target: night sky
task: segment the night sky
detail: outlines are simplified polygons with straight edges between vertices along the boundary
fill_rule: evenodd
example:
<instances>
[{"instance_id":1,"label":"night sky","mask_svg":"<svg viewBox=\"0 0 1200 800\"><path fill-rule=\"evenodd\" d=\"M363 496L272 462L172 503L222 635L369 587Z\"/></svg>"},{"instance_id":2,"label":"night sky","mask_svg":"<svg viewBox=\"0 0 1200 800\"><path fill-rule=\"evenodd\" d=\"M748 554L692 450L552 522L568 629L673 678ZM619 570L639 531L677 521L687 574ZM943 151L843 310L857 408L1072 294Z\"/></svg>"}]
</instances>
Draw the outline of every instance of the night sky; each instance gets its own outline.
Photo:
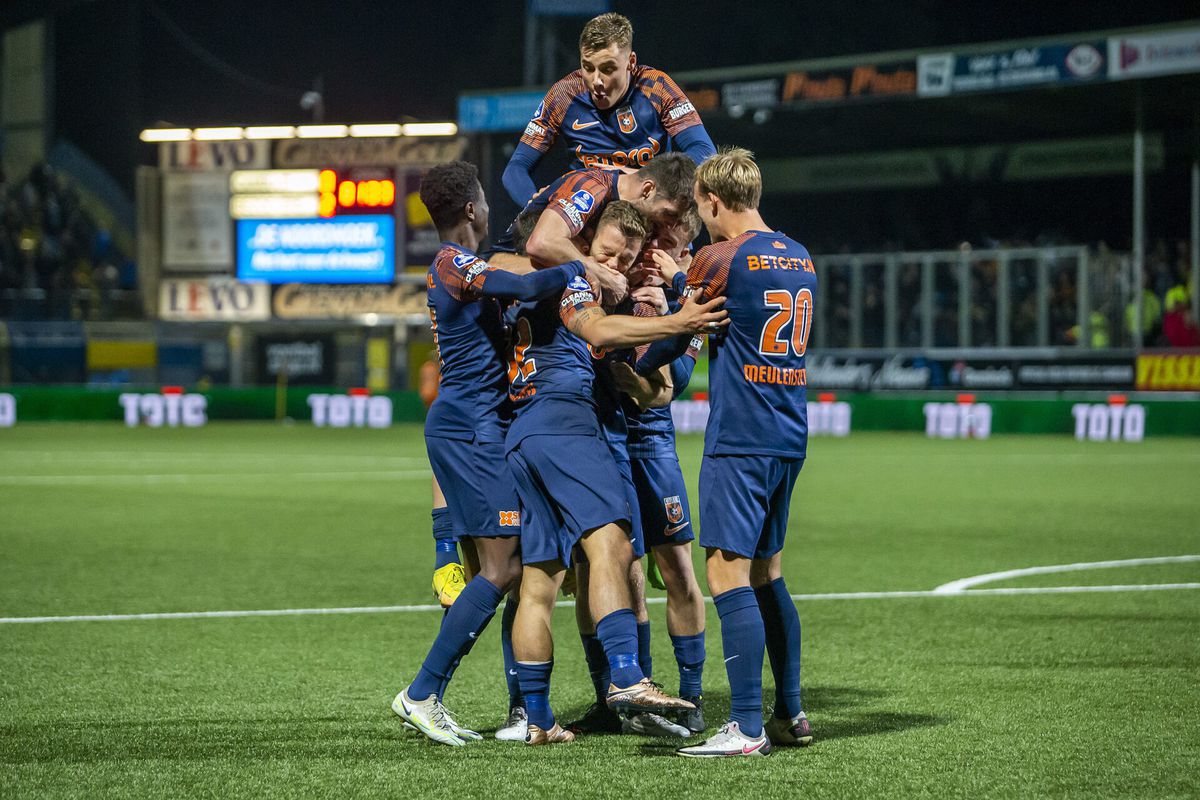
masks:
<instances>
[{"instance_id":1,"label":"night sky","mask_svg":"<svg viewBox=\"0 0 1200 800\"><path fill-rule=\"evenodd\" d=\"M136 141L139 129L161 123L182 126L302 122L310 119L298 100L319 75L323 79L327 122L453 119L459 92L516 86L522 83L524 4L518 0L474 3L258 0L13 0L0 7L0 24L11 25L53 9L55 61L55 134L80 146L132 194L134 166L150 161L152 152ZM616 0L614 9L632 18L640 61L670 72L1022 38L1200 18L1200 1L1144 0L1140 2L1042 3L978 1L736 3L696 0L686 3L638 3ZM559 75L575 67L581 18L559 18Z\"/></svg>"},{"instance_id":2,"label":"night sky","mask_svg":"<svg viewBox=\"0 0 1200 800\"><path fill-rule=\"evenodd\" d=\"M522 83L523 5L520 1L463 3L344 0L317 3L288 0L95 0L65 11L60 18L60 59L69 59L75 49L99 46L121 53L112 65L92 62L86 67L104 82L135 81L140 87L138 102L142 125L163 120L182 125L296 121L305 117L296 101L319 74L324 77L328 119L348 122L416 118L453 118L458 92ZM851 3L736 3L736 15L728 2L636 3L617 1L613 7L631 18L635 28L635 48L643 62L672 72L717 67L1056 34L1177 20L1200 15L1200 3L1165 0L1079 3L959 2L858 0ZM240 72L288 92L275 92L233 78L184 49L153 9L204 48ZM571 65L582 18L563 18L557 22L562 44L563 73ZM131 54L136 58L137 77L121 73Z\"/></svg>"}]
</instances>

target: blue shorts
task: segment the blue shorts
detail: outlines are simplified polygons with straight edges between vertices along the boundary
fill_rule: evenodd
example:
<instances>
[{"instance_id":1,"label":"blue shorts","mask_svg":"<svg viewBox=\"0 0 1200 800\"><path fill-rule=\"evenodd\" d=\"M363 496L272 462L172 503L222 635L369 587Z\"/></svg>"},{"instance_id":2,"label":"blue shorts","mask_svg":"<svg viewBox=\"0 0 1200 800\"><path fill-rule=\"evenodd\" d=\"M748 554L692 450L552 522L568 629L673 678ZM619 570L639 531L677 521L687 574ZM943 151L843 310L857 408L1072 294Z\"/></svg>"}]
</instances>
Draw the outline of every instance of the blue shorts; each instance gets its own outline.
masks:
<instances>
[{"instance_id":1,"label":"blue shorts","mask_svg":"<svg viewBox=\"0 0 1200 800\"><path fill-rule=\"evenodd\" d=\"M633 517L625 483L605 441L600 436L546 434L525 436L506 454L521 503L521 546L523 564L557 561L570 567L572 550L586 532L613 522L625 523L627 530Z\"/></svg>"},{"instance_id":2,"label":"blue shorts","mask_svg":"<svg viewBox=\"0 0 1200 800\"><path fill-rule=\"evenodd\" d=\"M633 482L637 492L638 505L647 549L661 545L690 542L694 536L686 487L677 456L669 456L632 459Z\"/></svg>"},{"instance_id":3,"label":"blue shorts","mask_svg":"<svg viewBox=\"0 0 1200 800\"><path fill-rule=\"evenodd\" d=\"M702 463L699 484L702 526L699 540L701 547L718 549L752 559L765 559L781 551L785 540L791 496L795 482L804 464L804 459L754 455L704 455Z\"/></svg>"},{"instance_id":4,"label":"blue shorts","mask_svg":"<svg viewBox=\"0 0 1200 800\"><path fill-rule=\"evenodd\" d=\"M428 436L426 440L428 457L435 477L446 499L456 535L472 537L507 537L520 535L519 500L511 472L506 462L503 443L478 443L462 440Z\"/></svg>"},{"instance_id":5,"label":"blue shorts","mask_svg":"<svg viewBox=\"0 0 1200 800\"><path fill-rule=\"evenodd\" d=\"M631 515L630 522L630 538L635 559L639 559L645 556L647 548L642 519L639 509L639 497L630 460L617 459L616 463L621 476L626 499L629 505Z\"/></svg>"}]
</instances>

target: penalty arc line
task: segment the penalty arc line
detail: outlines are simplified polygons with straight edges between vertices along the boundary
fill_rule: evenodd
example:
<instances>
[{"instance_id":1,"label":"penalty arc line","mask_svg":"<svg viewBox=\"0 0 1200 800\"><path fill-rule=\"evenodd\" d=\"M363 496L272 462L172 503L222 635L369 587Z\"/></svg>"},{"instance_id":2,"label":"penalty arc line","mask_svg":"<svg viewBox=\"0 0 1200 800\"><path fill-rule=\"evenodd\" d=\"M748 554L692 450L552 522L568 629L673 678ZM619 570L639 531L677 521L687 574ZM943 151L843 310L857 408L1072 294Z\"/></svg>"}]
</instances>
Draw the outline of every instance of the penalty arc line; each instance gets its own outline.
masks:
<instances>
[{"instance_id":1,"label":"penalty arc line","mask_svg":"<svg viewBox=\"0 0 1200 800\"><path fill-rule=\"evenodd\" d=\"M442 606L435 604L412 605L209 611L19 617L0 617L0 624L26 624L68 622L98 622L158 620L367 614L419 612L441 610ZM797 601L893 599L902 598L959 598L963 597L1107 592L1168 591L1200 589L1200 583L1150 584L1001 588L951 592L933 590L804 594L790 595ZM666 603L665 597L646 598L647 605L657 605ZM573 607L575 601L561 601L555 604L560 608ZM712 603L711 597L705 597L706 603Z\"/></svg>"},{"instance_id":2,"label":"penalty arc line","mask_svg":"<svg viewBox=\"0 0 1200 800\"><path fill-rule=\"evenodd\" d=\"M1028 576L1100 569L1179 563L1188 563L1200 561L1200 555L1179 555L1171 556L1138 558L1041 566L1008 570L984 574L960 579L938 586L932 591L937 594L956 594L976 586L1008 579Z\"/></svg>"}]
</instances>

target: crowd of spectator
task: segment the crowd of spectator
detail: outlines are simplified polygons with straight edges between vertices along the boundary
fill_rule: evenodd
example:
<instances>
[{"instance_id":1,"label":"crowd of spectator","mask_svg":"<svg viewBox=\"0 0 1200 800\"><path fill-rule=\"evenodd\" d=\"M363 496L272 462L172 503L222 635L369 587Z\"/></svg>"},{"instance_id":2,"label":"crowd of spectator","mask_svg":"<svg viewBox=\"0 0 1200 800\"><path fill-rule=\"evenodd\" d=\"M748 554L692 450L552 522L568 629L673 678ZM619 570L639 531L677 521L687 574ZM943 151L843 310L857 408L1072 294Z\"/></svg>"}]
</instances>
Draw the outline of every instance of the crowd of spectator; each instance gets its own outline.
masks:
<instances>
[{"instance_id":1,"label":"crowd of spectator","mask_svg":"<svg viewBox=\"0 0 1200 800\"><path fill-rule=\"evenodd\" d=\"M78 191L47 165L39 164L23 179L10 182L0 171L0 316L9 319L71 320L111 319L118 315L120 290L133 288L134 270L115 246L111 236L84 207Z\"/></svg>"}]
</instances>

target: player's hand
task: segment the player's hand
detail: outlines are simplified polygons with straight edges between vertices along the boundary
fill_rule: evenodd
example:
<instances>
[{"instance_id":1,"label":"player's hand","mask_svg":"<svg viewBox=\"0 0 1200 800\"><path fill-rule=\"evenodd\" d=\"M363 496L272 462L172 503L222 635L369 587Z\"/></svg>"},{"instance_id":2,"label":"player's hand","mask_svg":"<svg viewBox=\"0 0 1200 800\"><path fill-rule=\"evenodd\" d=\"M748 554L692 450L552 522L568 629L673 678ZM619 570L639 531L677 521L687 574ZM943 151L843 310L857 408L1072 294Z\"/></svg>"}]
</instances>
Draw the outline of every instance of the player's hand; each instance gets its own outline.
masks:
<instances>
[{"instance_id":1,"label":"player's hand","mask_svg":"<svg viewBox=\"0 0 1200 800\"><path fill-rule=\"evenodd\" d=\"M638 393L643 387L643 382L635 372L629 363L614 361L609 364L615 385L623 392L632 396Z\"/></svg>"},{"instance_id":2,"label":"player's hand","mask_svg":"<svg viewBox=\"0 0 1200 800\"><path fill-rule=\"evenodd\" d=\"M667 253L661 250L653 249L650 254L664 281L670 285L675 275L682 271L679 264Z\"/></svg>"},{"instance_id":3,"label":"player's hand","mask_svg":"<svg viewBox=\"0 0 1200 800\"><path fill-rule=\"evenodd\" d=\"M678 334L714 333L718 332L729 324L728 312L720 307L726 301L726 297L721 296L704 303L700 303L693 297L686 298L679 312L671 316L678 325Z\"/></svg>"},{"instance_id":4,"label":"player's hand","mask_svg":"<svg viewBox=\"0 0 1200 800\"><path fill-rule=\"evenodd\" d=\"M614 303L618 302L628 295L629 290L627 278L617 271L600 264L590 257L584 259L588 279L599 285L610 300Z\"/></svg>"},{"instance_id":5,"label":"player's hand","mask_svg":"<svg viewBox=\"0 0 1200 800\"><path fill-rule=\"evenodd\" d=\"M661 286L664 282L660 276L658 268L653 262L649 262L647 257L647 261L640 262L631 268L626 274L631 287L650 286Z\"/></svg>"},{"instance_id":6,"label":"player's hand","mask_svg":"<svg viewBox=\"0 0 1200 800\"><path fill-rule=\"evenodd\" d=\"M675 259L676 263L682 272L686 273L690 268L693 256L690 250L684 249L680 255Z\"/></svg>"},{"instance_id":7,"label":"player's hand","mask_svg":"<svg viewBox=\"0 0 1200 800\"><path fill-rule=\"evenodd\" d=\"M631 298L636 301L646 303L653 306L660 316L665 315L668 311L668 306L665 294L662 288L655 286L641 286L631 291Z\"/></svg>"}]
</instances>

